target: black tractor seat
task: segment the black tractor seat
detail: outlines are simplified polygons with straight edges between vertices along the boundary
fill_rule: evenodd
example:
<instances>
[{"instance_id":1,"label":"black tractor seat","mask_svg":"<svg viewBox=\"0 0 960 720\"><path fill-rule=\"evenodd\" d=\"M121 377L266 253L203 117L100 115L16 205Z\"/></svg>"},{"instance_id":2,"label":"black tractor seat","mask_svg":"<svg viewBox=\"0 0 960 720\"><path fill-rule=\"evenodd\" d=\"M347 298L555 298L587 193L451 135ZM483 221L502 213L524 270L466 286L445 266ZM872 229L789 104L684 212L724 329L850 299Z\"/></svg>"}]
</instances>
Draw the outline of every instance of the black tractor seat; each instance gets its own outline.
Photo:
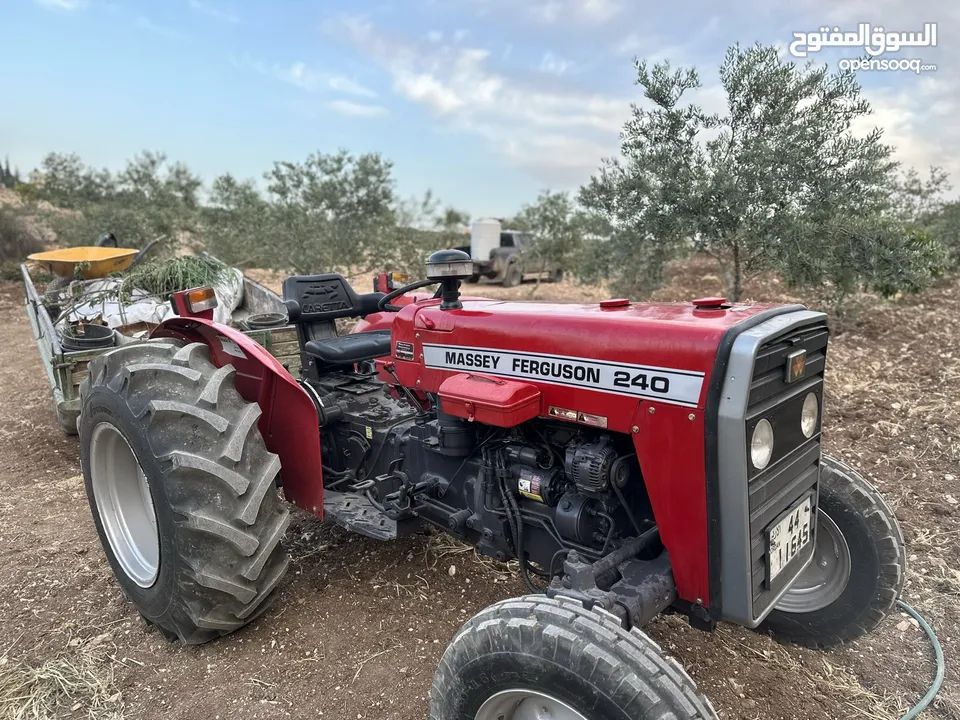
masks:
<instances>
[{"instance_id":1,"label":"black tractor seat","mask_svg":"<svg viewBox=\"0 0 960 720\"><path fill-rule=\"evenodd\" d=\"M370 360L389 355L391 351L391 338L390 329L373 331L307 341L304 347L305 352L328 365L342 366Z\"/></svg>"},{"instance_id":2,"label":"black tractor seat","mask_svg":"<svg viewBox=\"0 0 960 720\"><path fill-rule=\"evenodd\" d=\"M343 318L360 318L379 312L379 302L385 293L357 294L339 273L327 273L316 275L301 275L288 277L283 284L283 296L290 322L297 326L302 375L308 379L319 380L321 374L332 372L354 372L354 365L389 355L391 351L391 340L389 330L338 336L336 321Z\"/></svg>"}]
</instances>

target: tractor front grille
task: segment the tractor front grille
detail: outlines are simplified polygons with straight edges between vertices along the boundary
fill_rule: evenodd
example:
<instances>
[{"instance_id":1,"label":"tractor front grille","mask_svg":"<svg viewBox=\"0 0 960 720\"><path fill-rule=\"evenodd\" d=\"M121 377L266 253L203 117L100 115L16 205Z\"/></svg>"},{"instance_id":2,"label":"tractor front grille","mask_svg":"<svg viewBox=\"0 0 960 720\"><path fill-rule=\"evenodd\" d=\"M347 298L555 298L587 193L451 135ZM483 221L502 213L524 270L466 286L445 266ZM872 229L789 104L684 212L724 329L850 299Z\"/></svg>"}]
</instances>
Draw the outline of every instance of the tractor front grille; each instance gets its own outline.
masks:
<instances>
[{"instance_id":1,"label":"tractor front grille","mask_svg":"<svg viewBox=\"0 0 960 720\"><path fill-rule=\"evenodd\" d=\"M707 467L711 576L711 612L715 618L757 628L812 556L816 531L815 522L811 542L771 581L768 554L769 530L795 505L811 494L811 510L816 510L820 456L820 422L808 440L801 429L802 404L809 393L815 393L821 406L828 332L826 315L796 305L768 309L730 329L718 349L718 367L724 373L712 384L707 403L709 423L715 416L715 432L708 426L706 439L709 456ZM761 418L769 421L773 428L774 442L772 458L762 471L752 467L750 448L753 432ZM803 373L796 361L800 350L805 351Z\"/></svg>"},{"instance_id":2,"label":"tractor front grille","mask_svg":"<svg viewBox=\"0 0 960 720\"><path fill-rule=\"evenodd\" d=\"M813 542L770 583L767 553L767 530L776 519L809 493L813 492L813 512L816 517L817 490L821 452L820 419L811 438L804 437L801 428L801 410L805 397L812 392L818 397L818 407L823 408L823 388L828 330L823 322L798 328L759 347L754 365L745 417L748 448L756 424L764 417L772 424L774 432L774 450L770 463L760 472L748 463L748 495L753 617L759 617L777 598L782 590L797 574L790 566L801 567L813 549ZM801 349L806 351L804 373L790 384L786 382L788 357Z\"/></svg>"}]
</instances>

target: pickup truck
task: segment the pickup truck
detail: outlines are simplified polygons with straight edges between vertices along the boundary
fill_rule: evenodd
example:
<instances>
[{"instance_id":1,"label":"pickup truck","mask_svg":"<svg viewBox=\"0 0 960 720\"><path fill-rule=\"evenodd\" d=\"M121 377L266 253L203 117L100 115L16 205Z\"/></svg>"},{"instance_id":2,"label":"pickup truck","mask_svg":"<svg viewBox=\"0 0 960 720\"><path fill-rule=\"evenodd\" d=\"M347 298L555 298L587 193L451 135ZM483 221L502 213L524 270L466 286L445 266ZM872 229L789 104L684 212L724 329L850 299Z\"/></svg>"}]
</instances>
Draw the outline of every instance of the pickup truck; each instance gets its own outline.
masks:
<instances>
[{"instance_id":1,"label":"pickup truck","mask_svg":"<svg viewBox=\"0 0 960 720\"><path fill-rule=\"evenodd\" d=\"M514 287L521 284L524 280L540 278L551 282L559 282L563 277L563 268L554 268L540 273L536 268L525 266L523 250L531 244L530 234L515 230L505 230L500 233L500 246L492 250L488 259L474 259L474 274L466 280L470 283L477 283L482 276L500 283L505 287ZM472 246L463 246L458 249L470 254Z\"/></svg>"}]
</instances>

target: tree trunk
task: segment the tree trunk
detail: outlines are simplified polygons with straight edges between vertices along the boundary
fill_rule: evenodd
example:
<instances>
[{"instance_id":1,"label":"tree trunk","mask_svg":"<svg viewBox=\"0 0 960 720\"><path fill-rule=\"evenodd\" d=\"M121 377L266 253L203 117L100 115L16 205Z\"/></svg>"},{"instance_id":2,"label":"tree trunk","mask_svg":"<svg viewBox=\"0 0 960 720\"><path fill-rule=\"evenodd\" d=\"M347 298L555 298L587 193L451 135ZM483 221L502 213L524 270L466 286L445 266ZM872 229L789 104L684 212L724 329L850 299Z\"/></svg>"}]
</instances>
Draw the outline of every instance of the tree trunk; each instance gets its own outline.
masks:
<instances>
[{"instance_id":1,"label":"tree trunk","mask_svg":"<svg viewBox=\"0 0 960 720\"><path fill-rule=\"evenodd\" d=\"M739 302L742 292L742 271L739 245L736 241L733 243L732 276L732 281L731 285L728 289L728 300L731 302Z\"/></svg>"},{"instance_id":2,"label":"tree trunk","mask_svg":"<svg viewBox=\"0 0 960 720\"><path fill-rule=\"evenodd\" d=\"M544 271L544 266L546 265L546 261L544 258L541 262L538 274L537 275L536 283L531 290L529 297L533 297L538 290L540 286L542 276Z\"/></svg>"}]
</instances>

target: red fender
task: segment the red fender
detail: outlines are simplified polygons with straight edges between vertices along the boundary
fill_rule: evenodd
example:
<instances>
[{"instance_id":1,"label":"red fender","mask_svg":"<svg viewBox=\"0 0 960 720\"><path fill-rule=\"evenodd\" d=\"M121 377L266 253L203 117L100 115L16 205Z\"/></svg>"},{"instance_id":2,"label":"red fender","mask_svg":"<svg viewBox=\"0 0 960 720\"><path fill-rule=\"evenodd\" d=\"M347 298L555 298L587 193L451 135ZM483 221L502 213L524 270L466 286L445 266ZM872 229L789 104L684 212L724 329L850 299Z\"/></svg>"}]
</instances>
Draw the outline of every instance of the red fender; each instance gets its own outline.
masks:
<instances>
[{"instance_id":1,"label":"red fender","mask_svg":"<svg viewBox=\"0 0 960 720\"><path fill-rule=\"evenodd\" d=\"M152 338L171 337L187 342L201 342L209 346L212 363L218 367L233 365L236 371L235 380L237 390L244 399L258 404L262 413L257 424L268 450L280 456L283 491L287 499L302 509L323 519L323 492L321 452L317 412L312 400L277 360L264 348L242 332L213 322L211 311L188 317L172 317L162 322L151 334Z\"/></svg>"},{"instance_id":2,"label":"red fender","mask_svg":"<svg viewBox=\"0 0 960 720\"><path fill-rule=\"evenodd\" d=\"M323 519L323 488L321 452L317 412L312 400L279 362L266 349L241 331L213 322L213 309L192 313L186 300L189 290L173 294L173 305L178 314L162 322L151 334L152 338L172 337L185 342L201 342L209 346L211 360L215 366L234 365L236 389L245 400L257 403L261 410L258 427L268 450L278 455L281 463L282 487L287 500L319 518ZM396 312L373 313L357 323L351 332L391 329ZM410 293L394 300L400 306L433 298L432 293Z\"/></svg>"}]
</instances>

